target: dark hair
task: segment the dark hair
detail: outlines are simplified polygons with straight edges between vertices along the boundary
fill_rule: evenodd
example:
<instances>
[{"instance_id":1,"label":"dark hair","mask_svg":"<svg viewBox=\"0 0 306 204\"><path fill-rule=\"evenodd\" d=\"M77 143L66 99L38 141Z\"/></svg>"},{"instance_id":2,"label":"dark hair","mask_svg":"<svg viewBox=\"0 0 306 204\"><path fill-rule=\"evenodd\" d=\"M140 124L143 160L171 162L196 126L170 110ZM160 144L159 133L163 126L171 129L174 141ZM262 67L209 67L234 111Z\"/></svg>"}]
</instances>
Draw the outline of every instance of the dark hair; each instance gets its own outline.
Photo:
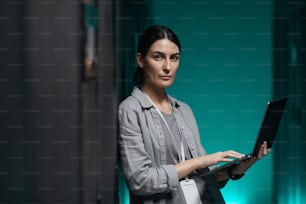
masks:
<instances>
[{"instance_id":1,"label":"dark hair","mask_svg":"<svg viewBox=\"0 0 306 204\"><path fill-rule=\"evenodd\" d=\"M165 26L161 25L155 25L146 29L142 34L139 39L137 53L139 53L144 57L145 57L152 44L156 41L162 39L167 39L174 43L178 46L180 52L181 47L180 46L180 42L176 34L169 28ZM138 85L142 85L144 76L143 72L143 69L138 66L136 71L135 72L133 81Z\"/></svg>"}]
</instances>

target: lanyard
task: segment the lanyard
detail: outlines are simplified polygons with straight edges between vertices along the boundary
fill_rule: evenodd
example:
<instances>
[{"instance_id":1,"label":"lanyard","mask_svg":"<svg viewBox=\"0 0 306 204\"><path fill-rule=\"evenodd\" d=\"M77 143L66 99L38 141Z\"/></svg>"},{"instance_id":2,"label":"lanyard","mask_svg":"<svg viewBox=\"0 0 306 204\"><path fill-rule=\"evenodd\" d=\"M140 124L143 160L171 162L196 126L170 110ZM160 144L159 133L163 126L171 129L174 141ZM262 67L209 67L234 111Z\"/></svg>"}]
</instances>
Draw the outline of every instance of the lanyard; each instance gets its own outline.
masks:
<instances>
[{"instance_id":1,"label":"lanyard","mask_svg":"<svg viewBox=\"0 0 306 204\"><path fill-rule=\"evenodd\" d=\"M157 107L150 98L145 92L143 92L144 94L147 98L152 104L153 106L161 117L168 130L174 141L175 141L175 138L170 128L163 115ZM181 156L179 153L179 158L180 162L184 162L185 160L185 154L184 150L183 143L181 136L180 137L180 142ZM179 152L177 146L176 144L176 147L178 154Z\"/></svg>"}]
</instances>

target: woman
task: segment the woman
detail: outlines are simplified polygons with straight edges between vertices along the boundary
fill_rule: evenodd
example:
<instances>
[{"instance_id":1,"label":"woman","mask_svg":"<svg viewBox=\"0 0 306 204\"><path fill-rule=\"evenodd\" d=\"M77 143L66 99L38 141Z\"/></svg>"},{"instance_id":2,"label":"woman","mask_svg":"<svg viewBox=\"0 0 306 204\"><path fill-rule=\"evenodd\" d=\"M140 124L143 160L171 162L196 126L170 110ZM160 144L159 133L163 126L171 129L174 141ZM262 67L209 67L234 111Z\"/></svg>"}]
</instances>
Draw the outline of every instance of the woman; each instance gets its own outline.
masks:
<instances>
[{"instance_id":1,"label":"woman","mask_svg":"<svg viewBox=\"0 0 306 204\"><path fill-rule=\"evenodd\" d=\"M244 155L231 150L211 154L207 154L201 144L197 124L191 109L187 104L168 95L165 90L174 82L180 59L180 43L176 34L169 28L157 25L147 29L140 38L136 57L138 66L135 75L136 84L130 96L120 104L118 113L120 133L119 140L121 159L130 194L131 203L174 203L179 204L192 202L197 203L225 203L219 189L224 186L229 179L239 179L252 164L263 156L267 155L269 150L264 142L257 157L241 163L232 168L204 177L199 176L204 172L209 171L208 167L223 162L227 162L235 158L240 158Z\"/></svg>"}]
</instances>

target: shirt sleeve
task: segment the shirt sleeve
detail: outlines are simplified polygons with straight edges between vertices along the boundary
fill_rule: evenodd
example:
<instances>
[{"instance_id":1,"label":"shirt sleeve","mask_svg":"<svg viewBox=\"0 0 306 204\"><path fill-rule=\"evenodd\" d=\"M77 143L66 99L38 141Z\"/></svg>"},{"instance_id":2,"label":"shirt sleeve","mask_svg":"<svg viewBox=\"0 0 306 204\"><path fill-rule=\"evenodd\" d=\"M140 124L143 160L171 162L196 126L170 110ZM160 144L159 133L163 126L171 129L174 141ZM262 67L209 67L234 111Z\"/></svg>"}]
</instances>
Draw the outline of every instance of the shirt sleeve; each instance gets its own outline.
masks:
<instances>
[{"instance_id":1,"label":"shirt sleeve","mask_svg":"<svg viewBox=\"0 0 306 204\"><path fill-rule=\"evenodd\" d=\"M129 190L136 195L152 195L158 193L167 192L172 190L176 190L179 185L178 177L175 165L162 165L158 166L154 165L150 157L145 148L143 136L143 132L139 115L140 110L136 111L135 106L130 107L125 104L125 106L121 105L118 112L119 128L119 142L120 154L124 172Z\"/></svg>"}]
</instances>

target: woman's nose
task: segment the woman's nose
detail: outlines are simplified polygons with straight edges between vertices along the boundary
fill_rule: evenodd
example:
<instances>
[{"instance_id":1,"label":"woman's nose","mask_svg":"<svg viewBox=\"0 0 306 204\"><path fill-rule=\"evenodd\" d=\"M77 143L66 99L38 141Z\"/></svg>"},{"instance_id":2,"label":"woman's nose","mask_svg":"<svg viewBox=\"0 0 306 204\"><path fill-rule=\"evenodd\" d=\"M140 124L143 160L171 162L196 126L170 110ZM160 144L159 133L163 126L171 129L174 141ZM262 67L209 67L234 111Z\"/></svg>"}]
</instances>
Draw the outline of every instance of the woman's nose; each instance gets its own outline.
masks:
<instances>
[{"instance_id":1,"label":"woman's nose","mask_svg":"<svg viewBox=\"0 0 306 204\"><path fill-rule=\"evenodd\" d=\"M166 71L168 74L170 72L171 68L171 61L169 60L165 60L165 63L163 68L165 72Z\"/></svg>"}]
</instances>

